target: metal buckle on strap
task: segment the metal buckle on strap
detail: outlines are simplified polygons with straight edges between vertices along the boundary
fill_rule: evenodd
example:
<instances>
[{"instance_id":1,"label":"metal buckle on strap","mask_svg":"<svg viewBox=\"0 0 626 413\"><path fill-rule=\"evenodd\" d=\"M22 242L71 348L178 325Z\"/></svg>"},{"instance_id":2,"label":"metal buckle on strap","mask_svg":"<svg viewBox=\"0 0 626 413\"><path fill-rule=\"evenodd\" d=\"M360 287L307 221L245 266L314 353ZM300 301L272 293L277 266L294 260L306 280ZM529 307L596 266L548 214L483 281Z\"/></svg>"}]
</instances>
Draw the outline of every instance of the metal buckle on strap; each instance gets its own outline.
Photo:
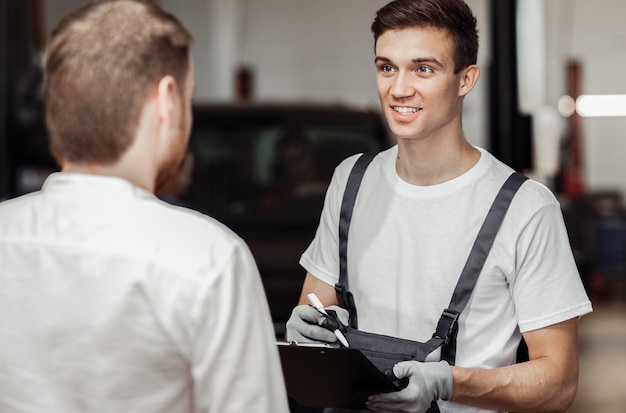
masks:
<instances>
[{"instance_id":1,"label":"metal buckle on strap","mask_svg":"<svg viewBox=\"0 0 626 413\"><path fill-rule=\"evenodd\" d=\"M340 305L341 306L345 306L347 305L347 301L346 292L345 286L339 283L336 283L334 289L335 287L335 293L337 298Z\"/></svg>"},{"instance_id":2,"label":"metal buckle on strap","mask_svg":"<svg viewBox=\"0 0 626 413\"><path fill-rule=\"evenodd\" d=\"M349 303L348 302L347 292L345 286L339 283L336 283L334 288L339 305L343 307L347 307Z\"/></svg>"},{"instance_id":3,"label":"metal buckle on strap","mask_svg":"<svg viewBox=\"0 0 626 413\"><path fill-rule=\"evenodd\" d=\"M444 344L448 344L455 331L457 327L458 321L460 314L458 311L447 309L445 309L442 314L437 326L435 333L433 334L433 338L444 339Z\"/></svg>"}]
</instances>

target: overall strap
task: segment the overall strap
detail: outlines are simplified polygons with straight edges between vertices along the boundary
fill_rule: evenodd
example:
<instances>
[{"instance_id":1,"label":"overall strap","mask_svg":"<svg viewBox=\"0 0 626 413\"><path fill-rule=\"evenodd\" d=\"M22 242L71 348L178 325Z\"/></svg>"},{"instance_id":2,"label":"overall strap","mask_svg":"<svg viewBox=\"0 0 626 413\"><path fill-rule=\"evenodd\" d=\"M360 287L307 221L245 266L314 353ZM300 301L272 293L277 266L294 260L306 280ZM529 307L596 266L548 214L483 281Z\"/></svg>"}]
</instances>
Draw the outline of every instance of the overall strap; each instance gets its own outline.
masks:
<instances>
[{"instance_id":1,"label":"overall strap","mask_svg":"<svg viewBox=\"0 0 626 413\"><path fill-rule=\"evenodd\" d=\"M501 188L494 201L478 234L458 281L448 308L443 311L435 332L430 340L424 344L434 350L442 345L442 359L453 365L455 361L456 351L456 340L458 329L458 321L460 314L467 304L511 202L518 189L528 178L515 172L510 175ZM338 302L350 312L350 327L358 329L358 320L356 306L352 295L349 290L347 264L347 245L349 229L356 197L365 171L377 153L371 152L362 155L356 162L349 176L344 194L340 212L339 231L339 247L340 269L339 279L335 286Z\"/></svg>"},{"instance_id":2,"label":"overall strap","mask_svg":"<svg viewBox=\"0 0 626 413\"><path fill-rule=\"evenodd\" d=\"M452 365L455 361L456 351L456 338L458 330L458 319L461 313L467 305L482 269L492 247L500 227L512 200L518 189L529 178L515 172L510 175L501 188L495 199L477 236L458 281L449 305L443 312L438 324L432 340L443 341L442 358Z\"/></svg>"},{"instance_id":3,"label":"overall strap","mask_svg":"<svg viewBox=\"0 0 626 413\"><path fill-rule=\"evenodd\" d=\"M378 152L369 152L361 155L357 160L350 173L344 193L340 212L339 231L339 254L340 260L339 267L339 279L335 286L338 302L349 311L350 318L350 327L354 328L358 328L358 318L355 304L352 295L349 290L347 270L347 246L349 229L355 202L363 176L367 168Z\"/></svg>"}]
</instances>

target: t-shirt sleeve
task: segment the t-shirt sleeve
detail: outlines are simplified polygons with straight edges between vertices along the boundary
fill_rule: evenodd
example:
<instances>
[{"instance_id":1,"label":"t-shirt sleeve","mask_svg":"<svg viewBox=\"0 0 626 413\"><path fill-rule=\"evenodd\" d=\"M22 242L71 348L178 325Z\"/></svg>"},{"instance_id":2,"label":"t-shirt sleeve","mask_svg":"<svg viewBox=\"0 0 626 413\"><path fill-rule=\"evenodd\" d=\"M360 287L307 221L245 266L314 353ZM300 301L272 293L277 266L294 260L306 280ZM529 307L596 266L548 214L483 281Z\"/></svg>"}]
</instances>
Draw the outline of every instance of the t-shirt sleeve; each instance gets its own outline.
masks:
<instances>
[{"instance_id":1,"label":"t-shirt sleeve","mask_svg":"<svg viewBox=\"0 0 626 413\"><path fill-rule=\"evenodd\" d=\"M517 245L516 277L511 283L511 289L517 312L520 331L524 332L538 329L589 313L592 309L578 272L567 234L559 203L555 200L537 210L530 218L521 232Z\"/></svg>"}]
</instances>

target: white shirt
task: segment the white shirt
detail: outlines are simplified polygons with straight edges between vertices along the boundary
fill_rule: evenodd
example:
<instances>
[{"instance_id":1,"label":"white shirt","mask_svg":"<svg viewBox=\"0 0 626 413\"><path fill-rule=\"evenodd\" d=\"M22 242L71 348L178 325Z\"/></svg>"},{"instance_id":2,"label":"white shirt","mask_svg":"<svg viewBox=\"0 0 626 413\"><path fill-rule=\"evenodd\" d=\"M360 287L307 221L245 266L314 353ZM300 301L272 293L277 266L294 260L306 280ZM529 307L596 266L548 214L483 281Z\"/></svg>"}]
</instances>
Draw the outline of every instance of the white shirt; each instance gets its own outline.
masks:
<instances>
[{"instance_id":1,"label":"white shirt","mask_svg":"<svg viewBox=\"0 0 626 413\"><path fill-rule=\"evenodd\" d=\"M398 176L396 171L397 145L376 156L366 171L357 197L348 239L348 274L350 290L354 295L361 330L426 342L431 337L443 310L447 307L474 240L498 191L512 170L482 149L479 162L465 174L442 184L429 186L410 185ZM538 329L591 312L591 305L583 287L572 255L559 204L551 192L539 183L529 180L522 185L512 202L468 304L459 319L456 364L463 367L493 368L514 363L521 332ZM357 158L352 156L336 169L327 195L316 237L301 258L301 263L308 272L330 285L337 283L339 272L337 234L339 210L348 175ZM479 409L440 402L442 412L485 412ZM441 354L437 350L426 360L438 360Z\"/></svg>"},{"instance_id":2,"label":"white shirt","mask_svg":"<svg viewBox=\"0 0 626 413\"><path fill-rule=\"evenodd\" d=\"M4 413L21 412L122 412L179 413L204 412L288 412L287 401L269 311L256 265L244 242L220 223L199 213L165 204L147 192L122 179L65 173L51 174L40 191L0 204L0 411Z\"/></svg>"}]
</instances>

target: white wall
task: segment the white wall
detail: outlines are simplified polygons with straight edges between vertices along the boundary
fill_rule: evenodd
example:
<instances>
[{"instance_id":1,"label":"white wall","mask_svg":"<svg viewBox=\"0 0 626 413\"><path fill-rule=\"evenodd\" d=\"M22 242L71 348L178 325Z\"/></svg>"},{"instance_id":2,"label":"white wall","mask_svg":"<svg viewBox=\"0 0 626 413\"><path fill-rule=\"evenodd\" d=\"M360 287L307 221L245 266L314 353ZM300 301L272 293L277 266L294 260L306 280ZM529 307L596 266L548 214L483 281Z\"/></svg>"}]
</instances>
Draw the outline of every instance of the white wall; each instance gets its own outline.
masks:
<instances>
[{"instance_id":1,"label":"white wall","mask_svg":"<svg viewBox=\"0 0 626 413\"><path fill-rule=\"evenodd\" d=\"M304 99L322 101L354 101L375 106L377 102L376 91L374 83L373 42L369 28L376 10L384 4L386 0L344 0L340 1L330 0L259 0L250 2L246 57L256 70L258 77L257 96L259 100L283 100Z\"/></svg>"},{"instance_id":2,"label":"white wall","mask_svg":"<svg viewBox=\"0 0 626 413\"><path fill-rule=\"evenodd\" d=\"M626 66L626 25L623 20L626 15L626 3L622 0L546 0L546 8L548 19L548 76L547 92L549 103L555 105L559 97L566 93L565 65L569 59L576 59L582 64L582 84L581 93L586 94L626 94L626 77L623 73ZM626 118L582 118L585 177L589 190L593 191L617 189L626 199Z\"/></svg>"}]
</instances>

